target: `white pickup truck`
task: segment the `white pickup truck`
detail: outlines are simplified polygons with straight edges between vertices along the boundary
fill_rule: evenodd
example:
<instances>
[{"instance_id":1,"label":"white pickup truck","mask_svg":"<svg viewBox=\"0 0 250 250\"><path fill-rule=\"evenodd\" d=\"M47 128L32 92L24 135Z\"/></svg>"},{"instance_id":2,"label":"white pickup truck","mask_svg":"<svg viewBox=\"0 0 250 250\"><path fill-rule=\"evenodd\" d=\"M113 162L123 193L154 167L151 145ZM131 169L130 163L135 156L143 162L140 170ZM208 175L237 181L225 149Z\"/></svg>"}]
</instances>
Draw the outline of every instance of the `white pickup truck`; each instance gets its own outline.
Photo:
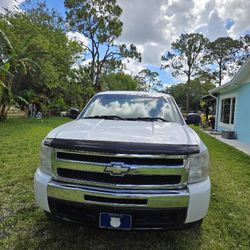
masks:
<instances>
[{"instance_id":1,"label":"white pickup truck","mask_svg":"<svg viewBox=\"0 0 250 250\"><path fill-rule=\"evenodd\" d=\"M210 195L210 179L208 174L209 160L208 150L197 134L186 124L173 98L169 95L158 93L135 92L124 91L120 92L105 92L99 93L94 96L75 120L60 126L51 131L42 142L41 147L40 165L35 174L34 181L35 197L39 207L57 217L65 220L103 228L128 230L145 229L176 229L194 225L200 225L208 210Z\"/></svg>"}]
</instances>

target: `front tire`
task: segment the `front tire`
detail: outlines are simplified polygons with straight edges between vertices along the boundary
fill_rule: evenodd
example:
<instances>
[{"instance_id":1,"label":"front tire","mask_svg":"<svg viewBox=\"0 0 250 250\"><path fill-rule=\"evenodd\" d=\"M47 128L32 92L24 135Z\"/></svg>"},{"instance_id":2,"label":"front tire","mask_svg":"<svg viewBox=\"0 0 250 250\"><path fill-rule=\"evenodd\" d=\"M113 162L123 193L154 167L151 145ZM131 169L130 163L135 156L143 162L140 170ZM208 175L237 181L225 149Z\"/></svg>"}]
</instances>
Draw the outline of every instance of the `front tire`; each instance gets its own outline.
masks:
<instances>
[{"instance_id":1,"label":"front tire","mask_svg":"<svg viewBox=\"0 0 250 250\"><path fill-rule=\"evenodd\" d=\"M44 210L44 213L49 220L58 221L58 217L57 219L53 214L49 212Z\"/></svg>"},{"instance_id":2,"label":"front tire","mask_svg":"<svg viewBox=\"0 0 250 250\"><path fill-rule=\"evenodd\" d=\"M190 224L192 224L191 227L193 227L195 229L199 229L201 227L203 220L203 219L196 221L192 223Z\"/></svg>"}]
</instances>

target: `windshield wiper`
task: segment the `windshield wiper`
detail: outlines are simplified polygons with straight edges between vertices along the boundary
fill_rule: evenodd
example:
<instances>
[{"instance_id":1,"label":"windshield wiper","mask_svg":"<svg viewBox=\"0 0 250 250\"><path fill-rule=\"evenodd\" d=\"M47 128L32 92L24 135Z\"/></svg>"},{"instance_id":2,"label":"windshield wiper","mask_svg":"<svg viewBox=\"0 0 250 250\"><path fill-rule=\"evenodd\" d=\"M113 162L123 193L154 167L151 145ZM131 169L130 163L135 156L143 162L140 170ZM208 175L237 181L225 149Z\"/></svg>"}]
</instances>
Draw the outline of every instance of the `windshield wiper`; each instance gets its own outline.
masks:
<instances>
[{"instance_id":1,"label":"windshield wiper","mask_svg":"<svg viewBox=\"0 0 250 250\"><path fill-rule=\"evenodd\" d=\"M129 118L126 120L131 120L146 121L158 121L169 122L169 121L163 118L159 117L139 117L135 118Z\"/></svg>"},{"instance_id":2,"label":"windshield wiper","mask_svg":"<svg viewBox=\"0 0 250 250\"><path fill-rule=\"evenodd\" d=\"M122 117L114 115L95 115L97 116L93 116L83 117L83 119L100 119L115 120L124 120Z\"/></svg>"},{"instance_id":3,"label":"windshield wiper","mask_svg":"<svg viewBox=\"0 0 250 250\"><path fill-rule=\"evenodd\" d=\"M158 121L169 122L169 121L163 118L159 117L144 117L128 118L123 118L119 116L113 115L98 115L94 116L91 116L83 117L83 119L99 119L116 120L122 120L139 121Z\"/></svg>"}]
</instances>

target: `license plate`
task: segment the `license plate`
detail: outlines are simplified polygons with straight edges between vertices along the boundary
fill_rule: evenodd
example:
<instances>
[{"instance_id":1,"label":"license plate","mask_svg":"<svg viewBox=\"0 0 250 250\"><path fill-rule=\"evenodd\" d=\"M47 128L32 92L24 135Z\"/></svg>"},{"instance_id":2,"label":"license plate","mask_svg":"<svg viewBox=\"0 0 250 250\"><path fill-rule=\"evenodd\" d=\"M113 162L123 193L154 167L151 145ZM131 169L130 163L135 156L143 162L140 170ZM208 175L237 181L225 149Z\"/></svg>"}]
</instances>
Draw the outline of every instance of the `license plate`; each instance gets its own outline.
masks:
<instances>
[{"instance_id":1,"label":"license plate","mask_svg":"<svg viewBox=\"0 0 250 250\"><path fill-rule=\"evenodd\" d=\"M132 222L132 216L130 215L122 214L104 213L100 213L99 218L99 227L102 228L108 228L124 230L131 230Z\"/></svg>"}]
</instances>

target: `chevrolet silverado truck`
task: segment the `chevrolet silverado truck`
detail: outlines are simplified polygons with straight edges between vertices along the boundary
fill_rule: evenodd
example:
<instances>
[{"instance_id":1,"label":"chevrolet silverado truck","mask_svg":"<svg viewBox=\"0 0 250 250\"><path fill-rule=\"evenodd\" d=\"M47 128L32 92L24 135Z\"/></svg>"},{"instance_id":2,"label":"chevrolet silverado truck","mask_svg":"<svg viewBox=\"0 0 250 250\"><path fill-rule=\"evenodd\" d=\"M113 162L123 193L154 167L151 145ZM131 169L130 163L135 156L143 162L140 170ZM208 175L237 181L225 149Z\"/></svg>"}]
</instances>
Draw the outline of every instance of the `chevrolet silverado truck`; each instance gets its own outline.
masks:
<instances>
[{"instance_id":1,"label":"chevrolet silverado truck","mask_svg":"<svg viewBox=\"0 0 250 250\"><path fill-rule=\"evenodd\" d=\"M209 162L209 157L207 148L196 133L187 125L175 101L172 96L160 93L135 92L125 91L120 92L109 91L99 93L94 96L79 115L77 119L57 127L48 134L41 143L40 164L35 174L34 180L35 198L40 208L55 217L68 221L104 228L127 230L148 229L177 229L195 225L200 225L208 210L210 197L210 180L208 172Z\"/></svg>"}]
</instances>

